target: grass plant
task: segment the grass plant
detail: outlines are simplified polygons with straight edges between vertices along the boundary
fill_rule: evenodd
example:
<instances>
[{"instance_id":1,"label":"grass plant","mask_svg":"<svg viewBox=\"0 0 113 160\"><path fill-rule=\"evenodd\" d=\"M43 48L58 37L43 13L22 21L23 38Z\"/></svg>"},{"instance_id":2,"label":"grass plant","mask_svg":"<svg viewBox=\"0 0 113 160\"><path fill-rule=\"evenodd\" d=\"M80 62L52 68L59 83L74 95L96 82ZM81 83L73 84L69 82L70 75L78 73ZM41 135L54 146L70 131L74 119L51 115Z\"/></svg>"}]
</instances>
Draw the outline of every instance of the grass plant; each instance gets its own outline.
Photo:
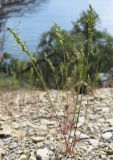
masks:
<instances>
[{"instance_id":1,"label":"grass plant","mask_svg":"<svg viewBox=\"0 0 113 160\"><path fill-rule=\"evenodd\" d=\"M81 44L81 49L79 50L75 49L77 48L72 48L76 58L77 56L78 58L78 65L75 64L75 70L73 70L73 74L69 77L68 76L69 68L69 64L67 60L68 58L68 53L65 48L64 45L64 38L60 28L58 25L55 25L55 31L56 37L58 41L62 48L63 56L64 54L64 59L63 63L60 64L60 70L62 77L63 90L64 90L66 94L65 103L62 95L60 91L60 87L58 84L57 74L54 66L51 61L47 56L45 52L45 58L48 64L49 65L54 76L55 82L57 87L58 93L62 103L63 107L64 118L62 119L59 118L56 106L54 102L52 101L48 88L44 79L44 76L40 67L36 62L37 60L33 55L26 47L25 45L19 37L19 35L10 28L8 28L8 30L12 35L16 41L16 42L20 47L25 54L30 58L30 61L37 75L37 77L43 87L44 91L45 91L50 105L52 110L52 114L56 117L56 120L60 129L60 133L62 134L64 143L65 145L65 151L66 155L71 155L74 153L74 149L76 145L79 140L79 136L75 135L78 128L78 125L81 112L82 101L83 97L84 87L85 83L89 81L90 77L88 75L88 69L90 61L89 57L93 54L93 47L92 43L93 35L93 10L91 6L89 8L88 27L88 51L86 55L84 52L84 44ZM84 116L86 120L87 114L87 104L86 107L84 115ZM75 86L76 82L83 82L81 83L83 84L79 83L78 84L76 92L75 91ZM30 79L33 78L31 77L33 73L31 70L30 75ZM69 90L69 85L68 81L70 77L70 88ZM32 85L31 79L30 81L31 85ZM81 94L79 94L80 92L81 90ZM73 131L73 136L72 134Z\"/></svg>"}]
</instances>

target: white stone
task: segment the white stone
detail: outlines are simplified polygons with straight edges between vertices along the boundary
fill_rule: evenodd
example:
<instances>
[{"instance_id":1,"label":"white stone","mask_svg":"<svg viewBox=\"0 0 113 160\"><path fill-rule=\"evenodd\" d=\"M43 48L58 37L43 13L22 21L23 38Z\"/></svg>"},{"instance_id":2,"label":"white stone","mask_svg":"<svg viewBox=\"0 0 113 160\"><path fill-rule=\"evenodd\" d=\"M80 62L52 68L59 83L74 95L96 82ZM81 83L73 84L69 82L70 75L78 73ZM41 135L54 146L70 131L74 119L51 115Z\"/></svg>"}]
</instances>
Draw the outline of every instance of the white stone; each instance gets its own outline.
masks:
<instances>
[{"instance_id":1,"label":"white stone","mask_svg":"<svg viewBox=\"0 0 113 160\"><path fill-rule=\"evenodd\" d=\"M80 116L79 121L77 125L77 127L82 127L80 126L84 125L85 119L85 117L81 117Z\"/></svg>"},{"instance_id":2,"label":"white stone","mask_svg":"<svg viewBox=\"0 0 113 160\"><path fill-rule=\"evenodd\" d=\"M47 125L40 125L39 129L40 128L42 130L47 131Z\"/></svg>"},{"instance_id":3,"label":"white stone","mask_svg":"<svg viewBox=\"0 0 113 160\"><path fill-rule=\"evenodd\" d=\"M21 155L19 159L17 160L26 160L27 159L27 155Z\"/></svg>"},{"instance_id":4,"label":"white stone","mask_svg":"<svg viewBox=\"0 0 113 160\"><path fill-rule=\"evenodd\" d=\"M49 150L46 148L42 149L37 150L36 155L41 157L42 159L43 160L49 160L49 154L48 156Z\"/></svg>"},{"instance_id":5,"label":"white stone","mask_svg":"<svg viewBox=\"0 0 113 160\"><path fill-rule=\"evenodd\" d=\"M109 108L108 107L104 107L103 109L102 107L102 111L105 112L109 112Z\"/></svg>"},{"instance_id":6,"label":"white stone","mask_svg":"<svg viewBox=\"0 0 113 160\"><path fill-rule=\"evenodd\" d=\"M111 132L107 132L102 135L102 136L105 140L109 140L112 136L112 133Z\"/></svg>"},{"instance_id":7,"label":"white stone","mask_svg":"<svg viewBox=\"0 0 113 160\"><path fill-rule=\"evenodd\" d=\"M30 156L29 160L36 160L36 155L35 157L34 152L31 152L31 156Z\"/></svg>"},{"instance_id":8,"label":"white stone","mask_svg":"<svg viewBox=\"0 0 113 160\"><path fill-rule=\"evenodd\" d=\"M113 118L111 118L107 120L108 124L109 122L112 127L113 125Z\"/></svg>"},{"instance_id":9,"label":"white stone","mask_svg":"<svg viewBox=\"0 0 113 160\"><path fill-rule=\"evenodd\" d=\"M89 139L89 143L93 146L96 147L94 146L98 146L99 142L99 140L93 139Z\"/></svg>"},{"instance_id":10,"label":"white stone","mask_svg":"<svg viewBox=\"0 0 113 160\"><path fill-rule=\"evenodd\" d=\"M45 139L45 137L31 137L32 141L36 143L41 142L43 142Z\"/></svg>"},{"instance_id":11,"label":"white stone","mask_svg":"<svg viewBox=\"0 0 113 160\"><path fill-rule=\"evenodd\" d=\"M4 130L1 130L0 133L0 137L3 137L1 136L6 137L11 135L11 131L7 130L8 131Z\"/></svg>"},{"instance_id":12,"label":"white stone","mask_svg":"<svg viewBox=\"0 0 113 160\"><path fill-rule=\"evenodd\" d=\"M77 132L75 134L78 138L83 139L88 139L89 137L89 136L79 131L75 131ZM74 135L74 131L72 131L71 136L73 136Z\"/></svg>"},{"instance_id":13,"label":"white stone","mask_svg":"<svg viewBox=\"0 0 113 160\"><path fill-rule=\"evenodd\" d=\"M3 150L0 146L0 156L4 155L5 154L5 150Z\"/></svg>"},{"instance_id":14,"label":"white stone","mask_svg":"<svg viewBox=\"0 0 113 160\"><path fill-rule=\"evenodd\" d=\"M41 124L46 125L47 125L51 122L50 121L45 119L41 119Z\"/></svg>"}]
</instances>

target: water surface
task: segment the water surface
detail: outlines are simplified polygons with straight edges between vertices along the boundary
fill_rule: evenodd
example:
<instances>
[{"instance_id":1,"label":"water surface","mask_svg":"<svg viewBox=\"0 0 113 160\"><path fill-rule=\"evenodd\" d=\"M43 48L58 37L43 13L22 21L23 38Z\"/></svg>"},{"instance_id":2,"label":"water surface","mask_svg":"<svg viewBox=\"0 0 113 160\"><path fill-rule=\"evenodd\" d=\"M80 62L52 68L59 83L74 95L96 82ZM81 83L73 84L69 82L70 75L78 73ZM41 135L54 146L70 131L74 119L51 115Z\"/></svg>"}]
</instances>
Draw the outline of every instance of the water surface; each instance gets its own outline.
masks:
<instances>
[{"instance_id":1,"label":"water surface","mask_svg":"<svg viewBox=\"0 0 113 160\"><path fill-rule=\"evenodd\" d=\"M88 1L86 0L46 0L40 7L35 5L35 6L34 10L32 7L32 12L26 8L26 12L24 14L20 15L13 15L7 19L6 27L10 27L19 32L21 37L26 44L32 52L36 52L35 51L41 37L42 33L48 31L54 24L55 23L59 24L62 28L69 30L72 28L72 21L76 21L79 17L81 12L87 10L88 8ZM9 52L14 56L21 58L23 57L23 53L22 55L19 49L17 49L17 48L12 37L8 34L6 34L6 38L5 45L4 47L5 51Z\"/></svg>"}]
</instances>

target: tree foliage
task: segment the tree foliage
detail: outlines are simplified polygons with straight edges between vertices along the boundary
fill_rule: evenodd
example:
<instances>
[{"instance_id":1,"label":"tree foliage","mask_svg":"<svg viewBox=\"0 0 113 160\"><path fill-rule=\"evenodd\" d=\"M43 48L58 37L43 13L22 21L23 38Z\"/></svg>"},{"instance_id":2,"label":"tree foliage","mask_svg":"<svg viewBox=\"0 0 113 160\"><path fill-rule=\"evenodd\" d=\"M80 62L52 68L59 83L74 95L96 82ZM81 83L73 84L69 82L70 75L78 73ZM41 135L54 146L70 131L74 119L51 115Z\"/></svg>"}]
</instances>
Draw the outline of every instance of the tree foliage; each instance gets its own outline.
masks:
<instances>
[{"instance_id":1,"label":"tree foliage","mask_svg":"<svg viewBox=\"0 0 113 160\"><path fill-rule=\"evenodd\" d=\"M63 56L63 52L67 51L66 52L68 55L69 70L68 75L69 76L72 74L74 69L77 68L79 61L78 60L79 54L79 50L81 53L81 48L83 48L84 58L84 67L87 62L86 57L88 57L88 65L85 67L88 67L88 74L92 79L94 76L96 68L97 70L98 68L98 72L105 72L109 71L112 66L113 68L113 37L104 30L104 31L98 30L97 25L100 21L99 17L95 11L91 8L86 12L83 12L80 17L76 22L73 22L73 26L72 30L68 31L64 30L61 31L63 35L64 39L64 41L63 46L59 44L58 40L55 33L55 26L52 27L51 30L43 34L41 38L40 42L38 46L38 51L39 57L43 57L45 53L49 55L52 54L51 58L50 58L53 64L53 65L56 66L57 73L60 69L60 64L64 61ZM43 67L43 71L45 74L46 78L48 81L52 79L49 68L48 64L44 63ZM89 42L90 36L91 34L92 38L91 44L92 48L89 49L90 41ZM89 15L93 12L91 20L89 20ZM92 52L90 55L88 49ZM89 32L93 32L91 33L89 35ZM86 55L89 54L89 57Z\"/></svg>"},{"instance_id":2,"label":"tree foliage","mask_svg":"<svg viewBox=\"0 0 113 160\"><path fill-rule=\"evenodd\" d=\"M37 59L36 63L41 69L41 71L48 87L54 88L58 88L57 85L61 88L65 86L67 77L73 77L73 83L77 84L78 80L83 80L82 74L86 75L85 81L92 80L95 76L96 73L101 72L106 72L110 70L113 66L112 61L113 63L113 37L104 30L104 31L98 29L97 26L100 20L98 15L90 6L89 10L81 14L79 19L75 22L72 22L73 26L70 31L62 30L59 26L55 24L50 30L42 35L40 42L37 48ZM27 78L27 79L32 85L34 84L40 86L40 83L36 77L36 74L31 65L30 62L21 62L8 55L4 57L10 59L10 63L2 62L0 66L1 71L9 70L8 72L11 76L14 72L17 78L23 81ZM87 70L87 73L84 72Z\"/></svg>"}]
</instances>

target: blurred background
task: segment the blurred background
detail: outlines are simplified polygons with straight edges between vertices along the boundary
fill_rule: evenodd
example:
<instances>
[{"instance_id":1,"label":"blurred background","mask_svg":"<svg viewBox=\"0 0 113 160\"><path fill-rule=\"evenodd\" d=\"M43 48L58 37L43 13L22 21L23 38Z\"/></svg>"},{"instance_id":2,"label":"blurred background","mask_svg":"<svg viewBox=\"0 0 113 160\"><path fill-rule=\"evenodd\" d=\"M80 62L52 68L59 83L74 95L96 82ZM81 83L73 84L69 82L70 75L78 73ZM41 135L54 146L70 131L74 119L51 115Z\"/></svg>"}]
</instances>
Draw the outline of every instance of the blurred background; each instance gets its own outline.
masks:
<instances>
[{"instance_id":1,"label":"blurred background","mask_svg":"<svg viewBox=\"0 0 113 160\"><path fill-rule=\"evenodd\" d=\"M52 25L53 27L55 23L59 25L64 30L68 33L71 33L72 30L74 30L74 26L76 26L75 22L76 22L82 26L80 27L84 27L83 23L84 23L81 19L79 22L80 16L81 18L84 14L82 15L83 11L86 13L89 7L89 3L88 0L32 0L0 0L0 56L3 60L2 56L6 58L8 64L8 56L10 55L12 59L28 60L28 57L24 54L22 52L15 42L15 41L12 36L8 33L7 28L8 27L10 27L19 34L21 38L29 49L30 49L30 51L36 55L40 54L40 50L42 49L43 50L46 45L43 40L48 41L47 38L47 34L43 34L51 31ZM102 34L98 33L99 37L97 38L100 38L98 42L100 43L100 40L105 46L105 39L110 42L110 45L111 45L112 40L111 41L113 34L113 16L112 18L113 12L113 1L111 0L108 1L104 0L95 0L93 3L93 8L95 12L98 16L98 23L95 23L95 25L96 29L102 32ZM111 63L107 62L107 65L105 61L105 65L100 67L100 72L107 72L112 69L112 67ZM112 52L112 46L111 46L111 50L109 51L105 48L101 53L104 52L102 53L106 52L110 54L106 56L108 57L111 56ZM108 44L108 42L106 45L107 48ZM103 59L106 60L105 56ZM42 44L43 41L43 46ZM102 59L101 62L103 61Z\"/></svg>"}]
</instances>

